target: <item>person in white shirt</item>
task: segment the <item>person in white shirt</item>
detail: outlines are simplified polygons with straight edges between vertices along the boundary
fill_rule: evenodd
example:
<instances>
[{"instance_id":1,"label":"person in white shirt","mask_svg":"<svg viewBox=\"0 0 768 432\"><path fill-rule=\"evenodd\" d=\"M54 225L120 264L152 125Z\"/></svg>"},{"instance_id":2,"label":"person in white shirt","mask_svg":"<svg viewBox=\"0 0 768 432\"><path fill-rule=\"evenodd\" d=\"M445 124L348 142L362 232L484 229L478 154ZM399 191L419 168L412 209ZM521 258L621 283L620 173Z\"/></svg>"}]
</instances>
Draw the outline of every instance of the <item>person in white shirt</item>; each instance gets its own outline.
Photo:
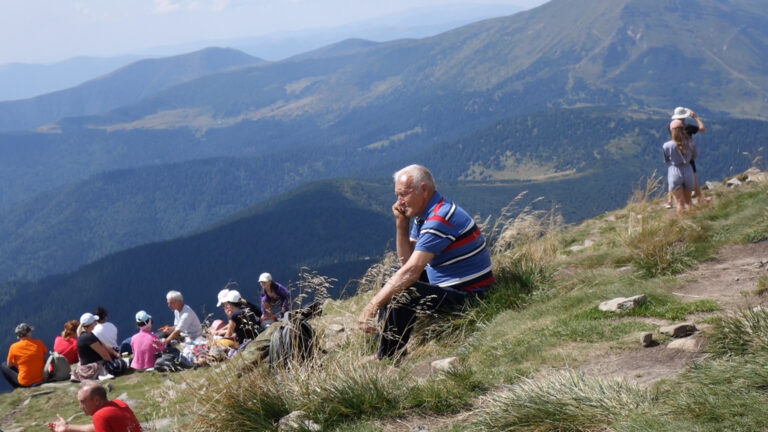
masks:
<instances>
[{"instance_id":1,"label":"person in white shirt","mask_svg":"<svg viewBox=\"0 0 768 432\"><path fill-rule=\"evenodd\" d=\"M108 311L99 305L92 314L98 316L99 318L95 327L92 332L102 343L110 347L117 347L118 331L116 326L110 322L107 322L107 317Z\"/></svg>"},{"instance_id":2,"label":"person in white shirt","mask_svg":"<svg viewBox=\"0 0 768 432\"><path fill-rule=\"evenodd\" d=\"M183 342L185 338L193 340L196 339L202 335L202 327L199 319L197 315L189 306L184 304L183 297L179 291L169 291L166 296L168 308L174 311L174 325L166 327L164 331L167 336L165 341L170 341L177 339Z\"/></svg>"}]
</instances>

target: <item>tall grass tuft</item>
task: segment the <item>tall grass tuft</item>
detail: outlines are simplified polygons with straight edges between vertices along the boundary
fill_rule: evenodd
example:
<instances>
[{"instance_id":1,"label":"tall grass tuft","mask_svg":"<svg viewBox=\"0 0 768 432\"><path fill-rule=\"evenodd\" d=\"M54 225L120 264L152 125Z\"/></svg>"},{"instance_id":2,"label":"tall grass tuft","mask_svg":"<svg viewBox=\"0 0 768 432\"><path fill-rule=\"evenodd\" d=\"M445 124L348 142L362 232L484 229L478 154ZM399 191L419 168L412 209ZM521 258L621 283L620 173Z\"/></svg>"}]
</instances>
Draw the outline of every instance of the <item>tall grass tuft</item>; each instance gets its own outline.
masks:
<instances>
[{"instance_id":1,"label":"tall grass tuft","mask_svg":"<svg viewBox=\"0 0 768 432\"><path fill-rule=\"evenodd\" d=\"M475 373L470 367L463 366L451 370L435 378L418 383L410 388L405 399L405 406L423 413L438 414L456 413L466 409L470 406L473 399L481 392L487 389L485 384L476 377Z\"/></svg>"},{"instance_id":2,"label":"tall grass tuft","mask_svg":"<svg viewBox=\"0 0 768 432\"><path fill-rule=\"evenodd\" d=\"M290 413L292 397L290 389L279 386L266 370L255 370L239 378L230 367L222 367L215 376L202 381L196 385L192 385L192 390L200 395L197 402L202 406L197 408L196 430L207 431L229 431L233 432L258 430L262 431L273 430L280 419Z\"/></svg>"},{"instance_id":3,"label":"tall grass tuft","mask_svg":"<svg viewBox=\"0 0 768 432\"><path fill-rule=\"evenodd\" d=\"M400 412L400 403L404 395L404 387L393 377L384 375L378 364L356 364L356 362L336 362L332 364L326 364L323 371L304 368L302 372L292 377L292 385L302 388L301 394L304 399L303 404L309 412L316 413L317 419L325 426L337 425L346 421L364 418L377 418L397 416Z\"/></svg>"},{"instance_id":4,"label":"tall grass tuft","mask_svg":"<svg viewBox=\"0 0 768 432\"><path fill-rule=\"evenodd\" d=\"M715 323L715 330L710 337L710 342L707 351L720 356L739 356L758 353L768 353L768 309L758 308L743 310L731 315L722 317Z\"/></svg>"},{"instance_id":5,"label":"tall grass tuft","mask_svg":"<svg viewBox=\"0 0 768 432\"><path fill-rule=\"evenodd\" d=\"M292 308L300 308L304 305L311 299L316 302L321 303L330 298L329 291L336 279L322 275L317 272L306 267L299 268L299 279L293 286L293 291L298 293L293 300Z\"/></svg>"},{"instance_id":6,"label":"tall grass tuft","mask_svg":"<svg viewBox=\"0 0 768 432\"><path fill-rule=\"evenodd\" d=\"M660 178L652 177L647 180L644 188L635 191L627 207L629 214L625 231L619 234L621 242L630 251L632 265L641 276L648 277L678 274L693 266L697 261L695 244L705 238L705 234L700 226L685 218L660 216L651 212L653 205L650 200L660 192Z\"/></svg>"},{"instance_id":7,"label":"tall grass tuft","mask_svg":"<svg viewBox=\"0 0 768 432\"><path fill-rule=\"evenodd\" d=\"M569 370L565 370L530 379L525 379L496 393L484 397L478 414L477 429L488 431L585 431L608 430L612 424L630 415L654 411L658 398L650 391L641 389L621 381L607 380L591 377Z\"/></svg>"},{"instance_id":8,"label":"tall grass tuft","mask_svg":"<svg viewBox=\"0 0 768 432\"><path fill-rule=\"evenodd\" d=\"M692 368L683 375L683 381L665 390L665 403L672 409L669 417L683 418L698 425L688 427L683 430L707 430L711 431L738 430L765 430L765 426L768 422L768 411L755 408L768 405L768 394L765 390L768 385L768 360L764 354L739 357L723 358L695 363Z\"/></svg>"}]
</instances>

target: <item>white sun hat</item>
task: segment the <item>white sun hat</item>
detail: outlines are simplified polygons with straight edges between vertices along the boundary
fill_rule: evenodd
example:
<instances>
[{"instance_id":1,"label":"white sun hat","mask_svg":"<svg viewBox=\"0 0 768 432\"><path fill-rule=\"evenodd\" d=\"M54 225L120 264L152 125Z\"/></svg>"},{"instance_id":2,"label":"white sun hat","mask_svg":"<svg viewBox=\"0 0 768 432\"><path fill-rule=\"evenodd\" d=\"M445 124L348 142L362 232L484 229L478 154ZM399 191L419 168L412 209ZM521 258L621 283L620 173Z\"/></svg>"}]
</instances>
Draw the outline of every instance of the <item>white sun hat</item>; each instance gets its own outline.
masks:
<instances>
[{"instance_id":1,"label":"white sun hat","mask_svg":"<svg viewBox=\"0 0 768 432\"><path fill-rule=\"evenodd\" d=\"M675 109L672 116L671 115L671 119L684 119L690 117L690 115L691 111L687 108L680 106L676 108Z\"/></svg>"}]
</instances>

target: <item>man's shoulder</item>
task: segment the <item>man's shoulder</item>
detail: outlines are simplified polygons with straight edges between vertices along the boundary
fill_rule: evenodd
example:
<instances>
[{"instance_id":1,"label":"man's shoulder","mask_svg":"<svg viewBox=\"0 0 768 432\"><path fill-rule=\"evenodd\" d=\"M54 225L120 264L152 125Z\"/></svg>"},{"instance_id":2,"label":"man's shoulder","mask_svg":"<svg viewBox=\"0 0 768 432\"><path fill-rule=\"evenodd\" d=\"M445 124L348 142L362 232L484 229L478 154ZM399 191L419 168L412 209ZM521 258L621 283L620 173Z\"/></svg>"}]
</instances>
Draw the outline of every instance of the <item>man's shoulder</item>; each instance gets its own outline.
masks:
<instances>
[{"instance_id":1,"label":"man's shoulder","mask_svg":"<svg viewBox=\"0 0 768 432\"><path fill-rule=\"evenodd\" d=\"M94 413L93 418L102 417L108 417L115 414L117 412L128 410L132 412L131 408L127 404L127 403L119 399L112 399L106 403Z\"/></svg>"},{"instance_id":2,"label":"man's shoulder","mask_svg":"<svg viewBox=\"0 0 768 432\"><path fill-rule=\"evenodd\" d=\"M125 408L130 409L130 408L127 404L127 403L119 399L112 399L109 403L120 408Z\"/></svg>"},{"instance_id":3,"label":"man's shoulder","mask_svg":"<svg viewBox=\"0 0 768 432\"><path fill-rule=\"evenodd\" d=\"M460 206L448 198L442 197L441 201L430 209L425 220L425 226L432 225L452 225L455 221L460 223L464 220L472 220L471 216Z\"/></svg>"}]
</instances>

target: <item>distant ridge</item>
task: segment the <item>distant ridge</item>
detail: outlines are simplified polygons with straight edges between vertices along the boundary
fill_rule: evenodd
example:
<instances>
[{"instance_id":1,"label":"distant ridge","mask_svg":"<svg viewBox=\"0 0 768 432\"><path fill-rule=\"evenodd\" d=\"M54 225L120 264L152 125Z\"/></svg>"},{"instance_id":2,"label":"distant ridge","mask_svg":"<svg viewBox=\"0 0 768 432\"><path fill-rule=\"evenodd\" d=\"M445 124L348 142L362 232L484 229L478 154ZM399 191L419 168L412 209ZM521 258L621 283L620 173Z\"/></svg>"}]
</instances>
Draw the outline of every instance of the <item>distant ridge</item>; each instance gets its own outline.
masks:
<instances>
[{"instance_id":1,"label":"distant ridge","mask_svg":"<svg viewBox=\"0 0 768 432\"><path fill-rule=\"evenodd\" d=\"M99 114L121 106L132 104L163 89L213 73L229 70L239 67L265 64L266 62L236 50L224 48L208 48L197 52L167 58L142 60L132 63L104 76L91 80L72 88L24 100L0 102L0 131L31 129L64 118Z\"/></svg>"},{"instance_id":2,"label":"distant ridge","mask_svg":"<svg viewBox=\"0 0 768 432\"><path fill-rule=\"evenodd\" d=\"M39 64L11 63L0 65L0 101L21 100L64 89L73 87L94 78L113 71L130 63L141 59L142 57L136 55L103 58L95 57L77 57L51 64Z\"/></svg>"}]
</instances>

